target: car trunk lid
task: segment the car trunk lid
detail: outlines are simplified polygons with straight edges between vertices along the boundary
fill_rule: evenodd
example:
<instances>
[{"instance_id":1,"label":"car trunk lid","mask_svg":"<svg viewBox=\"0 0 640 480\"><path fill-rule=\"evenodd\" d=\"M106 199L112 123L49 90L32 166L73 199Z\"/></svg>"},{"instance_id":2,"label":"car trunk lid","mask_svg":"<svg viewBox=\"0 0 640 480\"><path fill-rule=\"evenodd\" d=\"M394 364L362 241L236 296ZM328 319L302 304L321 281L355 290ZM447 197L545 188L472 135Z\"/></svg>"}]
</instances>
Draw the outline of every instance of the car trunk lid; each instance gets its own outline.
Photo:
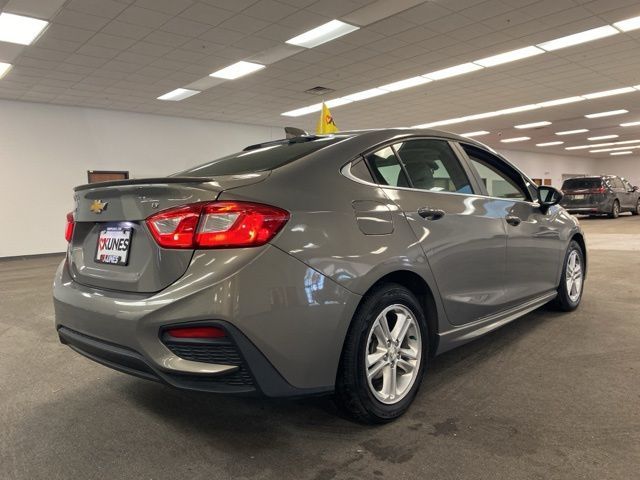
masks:
<instances>
[{"instance_id":1,"label":"car trunk lid","mask_svg":"<svg viewBox=\"0 0 640 480\"><path fill-rule=\"evenodd\" d=\"M145 222L146 218L160 211L177 206L199 202L216 200L222 191L259 182L268 176L270 172L259 172L251 174L219 176L214 178L174 177L107 182L80 186L75 189L76 208L74 212L75 222L73 236L68 249L68 261L70 273L76 282L96 288L142 293L152 293L162 290L182 276L186 271L194 252L190 249L168 249L160 247L153 238Z\"/></svg>"}]
</instances>

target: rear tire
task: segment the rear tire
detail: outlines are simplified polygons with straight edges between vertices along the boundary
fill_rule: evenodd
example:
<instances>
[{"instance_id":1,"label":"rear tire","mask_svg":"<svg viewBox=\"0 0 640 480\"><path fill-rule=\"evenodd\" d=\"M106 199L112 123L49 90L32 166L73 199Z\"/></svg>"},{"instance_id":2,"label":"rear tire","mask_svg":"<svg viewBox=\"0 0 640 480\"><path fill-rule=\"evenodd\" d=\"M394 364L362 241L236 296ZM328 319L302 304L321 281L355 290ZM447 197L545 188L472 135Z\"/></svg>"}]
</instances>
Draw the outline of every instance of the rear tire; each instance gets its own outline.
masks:
<instances>
[{"instance_id":1,"label":"rear tire","mask_svg":"<svg viewBox=\"0 0 640 480\"><path fill-rule=\"evenodd\" d=\"M560 284L557 290L558 294L554 302L554 306L558 309L566 312L575 310L579 306L583 292L585 267L584 260L584 253L581 246L574 240L572 240L567 250L563 264L563 272L561 277Z\"/></svg>"},{"instance_id":2,"label":"rear tire","mask_svg":"<svg viewBox=\"0 0 640 480\"><path fill-rule=\"evenodd\" d=\"M618 200L614 200L611 213L609 215L610 218L615 219L619 217L620 209L620 204Z\"/></svg>"},{"instance_id":3,"label":"rear tire","mask_svg":"<svg viewBox=\"0 0 640 480\"><path fill-rule=\"evenodd\" d=\"M640 199L639 199L634 210L633 209L631 213L635 216L640 215Z\"/></svg>"},{"instance_id":4,"label":"rear tire","mask_svg":"<svg viewBox=\"0 0 640 480\"><path fill-rule=\"evenodd\" d=\"M421 306L412 292L398 284L389 283L377 287L366 296L356 312L345 340L336 382L335 398L339 407L345 414L358 422L372 424L389 422L404 414L414 399L420 386L429 355L429 345L427 323Z\"/></svg>"}]
</instances>

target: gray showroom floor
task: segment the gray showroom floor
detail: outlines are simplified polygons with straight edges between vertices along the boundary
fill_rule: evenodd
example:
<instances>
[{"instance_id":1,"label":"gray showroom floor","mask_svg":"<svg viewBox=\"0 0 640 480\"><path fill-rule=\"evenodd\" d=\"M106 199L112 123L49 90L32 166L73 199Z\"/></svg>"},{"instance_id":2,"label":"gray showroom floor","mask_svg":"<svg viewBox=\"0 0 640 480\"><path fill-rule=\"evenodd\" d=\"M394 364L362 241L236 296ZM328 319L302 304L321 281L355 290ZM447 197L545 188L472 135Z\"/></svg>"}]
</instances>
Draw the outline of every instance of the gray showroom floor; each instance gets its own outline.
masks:
<instances>
[{"instance_id":1,"label":"gray showroom floor","mask_svg":"<svg viewBox=\"0 0 640 480\"><path fill-rule=\"evenodd\" d=\"M636 251L640 236L640 217L624 217L618 220L586 219L582 222L587 233L594 238L588 282L580 310L564 315L543 308L488 336L434 360L415 403L404 418L383 427L362 427L338 417L329 398L288 401L220 397L181 392L118 373L88 361L59 344L52 325L51 280L58 258L0 261L0 479L225 479L229 478L318 480L395 478L446 479L638 479L640 460L640 320L637 309L640 296L640 256Z\"/></svg>"}]
</instances>

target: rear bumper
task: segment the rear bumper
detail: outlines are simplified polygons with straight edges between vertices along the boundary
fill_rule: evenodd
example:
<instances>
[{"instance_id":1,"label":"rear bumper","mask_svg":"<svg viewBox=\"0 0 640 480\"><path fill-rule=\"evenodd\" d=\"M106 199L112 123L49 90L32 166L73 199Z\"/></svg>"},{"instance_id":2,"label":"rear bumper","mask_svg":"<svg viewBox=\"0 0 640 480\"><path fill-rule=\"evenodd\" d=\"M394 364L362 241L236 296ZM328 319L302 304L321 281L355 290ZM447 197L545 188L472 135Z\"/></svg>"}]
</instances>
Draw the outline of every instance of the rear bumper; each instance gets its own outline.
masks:
<instances>
[{"instance_id":1,"label":"rear bumper","mask_svg":"<svg viewBox=\"0 0 640 480\"><path fill-rule=\"evenodd\" d=\"M606 201L590 203L564 202L560 204L571 214L606 214L611 213L613 202L608 200L604 200Z\"/></svg>"},{"instance_id":2,"label":"rear bumper","mask_svg":"<svg viewBox=\"0 0 640 480\"><path fill-rule=\"evenodd\" d=\"M59 267L54 283L54 302L57 331L62 342L88 358L120 371L186 389L225 393L259 393L273 397L317 394L332 391L346 331L360 298L282 251L270 246L235 274L217 282L207 281L211 276L211 251L196 255L185 276L163 291L152 295L107 291L81 285L70 279L65 260ZM201 362L197 355L192 357L163 343L159 333L165 326L177 324L221 325L238 354L231 359L214 355Z\"/></svg>"}]
</instances>

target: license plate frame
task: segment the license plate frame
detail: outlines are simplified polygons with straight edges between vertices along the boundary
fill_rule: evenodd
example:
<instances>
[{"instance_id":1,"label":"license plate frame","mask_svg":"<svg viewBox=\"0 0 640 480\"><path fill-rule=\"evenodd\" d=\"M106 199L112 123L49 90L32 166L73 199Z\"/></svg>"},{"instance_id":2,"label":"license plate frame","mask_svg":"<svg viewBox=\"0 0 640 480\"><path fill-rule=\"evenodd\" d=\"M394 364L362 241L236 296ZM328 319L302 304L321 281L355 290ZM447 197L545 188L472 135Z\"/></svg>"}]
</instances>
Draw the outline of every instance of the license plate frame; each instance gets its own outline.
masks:
<instances>
[{"instance_id":1,"label":"license plate frame","mask_svg":"<svg viewBox=\"0 0 640 480\"><path fill-rule=\"evenodd\" d=\"M130 258L131 244L133 233L132 227L112 226L102 226L99 231L96 246L96 253L93 259L96 263L119 266L127 266Z\"/></svg>"}]
</instances>

